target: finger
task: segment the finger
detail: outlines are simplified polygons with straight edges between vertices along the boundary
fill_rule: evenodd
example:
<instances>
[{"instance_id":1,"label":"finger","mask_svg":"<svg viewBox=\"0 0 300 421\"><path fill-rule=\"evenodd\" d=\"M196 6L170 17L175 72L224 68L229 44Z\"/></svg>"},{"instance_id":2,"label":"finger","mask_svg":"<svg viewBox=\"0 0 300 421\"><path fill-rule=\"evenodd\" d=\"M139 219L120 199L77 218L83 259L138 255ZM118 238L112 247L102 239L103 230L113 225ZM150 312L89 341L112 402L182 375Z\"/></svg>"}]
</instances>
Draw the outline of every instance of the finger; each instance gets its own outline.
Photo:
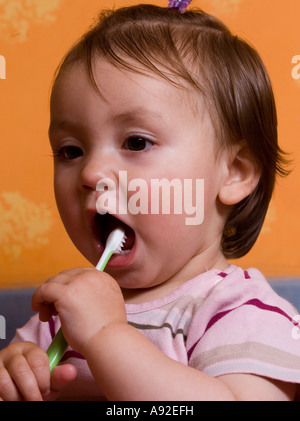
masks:
<instances>
[{"instance_id":1,"label":"finger","mask_svg":"<svg viewBox=\"0 0 300 421\"><path fill-rule=\"evenodd\" d=\"M7 365L7 369L19 392L24 399L30 401L38 401L42 400L42 398L38 385L37 381L34 374L29 366L25 357L21 354L17 354L11 359Z\"/></svg>"},{"instance_id":2,"label":"finger","mask_svg":"<svg viewBox=\"0 0 300 421\"><path fill-rule=\"evenodd\" d=\"M59 393L64 387L75 379L77 375L76 367L71 364L64 364L58 366L54 368L51 374L51 390L44 394L43 395L44 400L55 400L59 394Z\"/></svg>"},{"instance_id":3,"label":"finger","mask_svg":"<svg viewBox=\"0 0 300 421\"><path fill-rule=\"evenodd\" d=\"M57 312L53 303L43 303L39 305L39 310L33 310L39 312L39 319L43 322L47 322L52 316L57 315Z\"/></svg>"},{"instance_id":4,"label":"finger","mask_svg":"<svg viewBox=\"0 0 300 421\"><path fill-rule=\"evenodd\" d=\"M77 370L75 366L71 364L63 364L54 368L51 375L51 389L54 391L59 391L65 386L76 378L77 374Z\"/></svg>"},{"instance_id":5,"label":"finger","mask_svg":"<svg viewBox=\"0 0 300 421\"><path fill-rule=\"evenodd\" d=\"M5 367L0 367L0 400L5 401L17 401L22 400L22 397L17 388L9 373Z\"/></svg>"},{"instance_id":6,"label":"finger","mask_svg":"<svg viewBox=\"0 0 300 421\"><path fill-rule=\"evenodd\" d=\"M68 284L72 279L74 277L83 273L87 271L92 271L96 269L92 267L76 267L78 268L73 268L61 271L56 275L49 278L45 283L51 283L53 282L63 284Z\"/></svg>"},{"instance_id":7,"label":"finger","mask_svg":"<svg viewBox=\"0 0 300 421\"><path fill-rule=\"evenodd\" d=\"M39 348L35 348L29 352L24 354L27 360L28 364L34 375L39 389L42 395L43 394L50 390L50 375L49 360L47 354L43 350Z\"/></svg>"},{"instance_id":8,"label":"finger","mask_svg":"<svg viewBox=\"0 0 300 421\"><path fill-rule=\"evenodd\" d=\"M50 283L46 282L37 289L34 293L32 297L32 303L31 301L33 311L41 312L46 317L53 314L54 310L54 304L63 294L64 286L53 282Z\"/></svg>"},{"instance_id":9,"label":"finger","mask_svg":"<svg viewBox=\"0 0 300 421\"><path fill-rule=\"evenodd\" d=\"M61 280L62 282L66 282L67 280L67 278L82 274L84 272L92 270L95 270L94 267L75 267L77 268L73 268L61 271L57 276L62 276ZM66 277L65 279L63 278Z\"/></svg>"}]
</instances>

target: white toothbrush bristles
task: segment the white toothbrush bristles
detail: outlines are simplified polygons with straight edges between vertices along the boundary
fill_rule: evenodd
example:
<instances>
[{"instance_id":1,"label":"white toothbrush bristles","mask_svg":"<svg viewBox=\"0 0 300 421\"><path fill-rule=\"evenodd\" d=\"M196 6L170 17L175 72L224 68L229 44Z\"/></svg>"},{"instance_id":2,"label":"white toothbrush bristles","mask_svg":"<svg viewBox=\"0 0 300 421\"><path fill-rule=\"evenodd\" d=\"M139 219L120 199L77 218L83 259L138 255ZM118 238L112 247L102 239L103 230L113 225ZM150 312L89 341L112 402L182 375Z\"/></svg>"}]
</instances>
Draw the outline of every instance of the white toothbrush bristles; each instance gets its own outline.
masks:
<instances>
[{"instance_id":1,"label":"white toothbrush bristles","mask_svg":"<svg viewBox=\"0 0 300 421\"><path fill-rule=\"evenodd\" d=\"M124 235L119 245L114 252L114 254L120 254L125 253L122 249L126 241L127 237L125 234Z\"/></svg>"}]
</instances>

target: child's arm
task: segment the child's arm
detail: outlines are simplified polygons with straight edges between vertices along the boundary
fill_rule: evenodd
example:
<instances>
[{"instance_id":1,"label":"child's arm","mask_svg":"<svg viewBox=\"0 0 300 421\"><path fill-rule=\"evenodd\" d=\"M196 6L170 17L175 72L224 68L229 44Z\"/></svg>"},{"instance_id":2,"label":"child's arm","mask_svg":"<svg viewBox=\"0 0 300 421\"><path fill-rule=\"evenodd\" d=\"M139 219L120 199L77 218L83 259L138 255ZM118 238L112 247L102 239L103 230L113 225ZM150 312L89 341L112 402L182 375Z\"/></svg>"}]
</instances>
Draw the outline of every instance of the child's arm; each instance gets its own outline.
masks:
<instances>
[{"instance_id":1,"label":"child's arm","mask_svg":"<svg viewBox=\"0 0 300 421\"><path fill-rule=\"evenodd\" d=\"M134 328L128 325L114 324L103 329L86 347L85 355L95 378L109 400L170 400L190 400L194 401L217 400L293 400L296 385L274 381L257 376L242 374L234 374L213 378L196 369L186 366L167 357Z\"/></svg>"},{"instance_id":2,"label":"child's arm","mask_svg":"<svg viewBox=\"0 0 300 421\"><path fill-rule=\"evenodd\" d=\"M293 385L277 382L252 375L237 374L213 378L200 371L177 362L166 356L137 330L126 323L125 304L120 289L115 280L108 275L92 269L74 269L62 273L39 288L33 296L33 309L40 312L41 320L47 321L54 311L59 315L65 337L73 349L84 355L96 380L106 397L111 400L273 400L292 399L295 388Z\"/></svg>"},{"instance_id":3,"label":"child's arm","mask_svg":"<svg viewBox=\"0 0 300 421\"><path fill-rule=\"evenodd\" d=\"M0 400L9 401L25 400L36 401L47 399L54 399L62 388L76 377L76 368L70 364L55 368L50 377L49 362L46 352L32 342L19 342L10 345L0 351Z\"/></svg>"}]
</instances>

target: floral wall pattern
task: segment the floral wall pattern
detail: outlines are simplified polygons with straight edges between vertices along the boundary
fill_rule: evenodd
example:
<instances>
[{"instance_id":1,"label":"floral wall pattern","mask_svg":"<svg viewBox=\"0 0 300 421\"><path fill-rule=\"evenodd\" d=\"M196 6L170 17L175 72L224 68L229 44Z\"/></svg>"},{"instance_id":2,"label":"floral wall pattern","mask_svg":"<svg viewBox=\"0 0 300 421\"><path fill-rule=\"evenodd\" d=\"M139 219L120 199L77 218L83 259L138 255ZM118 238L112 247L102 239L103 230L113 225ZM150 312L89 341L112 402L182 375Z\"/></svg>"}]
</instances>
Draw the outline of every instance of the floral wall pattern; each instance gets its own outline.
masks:
<instances>
[{"instance_id":1,"label":"floral wall pattern","mask_svg":"<svg viewBox=\"0 0 300 421\"><path fill-rule=\"evenodd\" d=\"M0 23L0 37L3 39L9 39L18 42L26 42L28 36L28 32L31 25L45 25L50 24L55 21L56 16L55 13L58 9L61 3L61 0L0 0L0 14L1 18Z\"/></svg>"}]
</instances>

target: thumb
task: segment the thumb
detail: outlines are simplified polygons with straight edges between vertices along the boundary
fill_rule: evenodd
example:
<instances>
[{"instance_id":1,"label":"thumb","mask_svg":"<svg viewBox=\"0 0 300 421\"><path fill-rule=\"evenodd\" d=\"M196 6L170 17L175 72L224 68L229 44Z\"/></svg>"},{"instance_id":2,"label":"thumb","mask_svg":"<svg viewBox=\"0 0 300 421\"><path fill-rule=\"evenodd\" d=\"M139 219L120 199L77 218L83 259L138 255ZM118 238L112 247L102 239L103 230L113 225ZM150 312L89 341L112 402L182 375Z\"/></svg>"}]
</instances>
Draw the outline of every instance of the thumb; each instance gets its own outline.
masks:
<instances>
[{"instance_id":1,"label":"thumb","mask_svg":"<svg viewBox=\"0 0 300 421\"><path fill-rule=\"evenodd\" d=\"M64 364L58 366L54 368L51 374L50 385L50 390L46 394L42 395L45 400L52 400L56 398L63 387L64 387L75 379L77 375L77 371L75 366L71 364Z\"/></svg>"}]
</instances>

